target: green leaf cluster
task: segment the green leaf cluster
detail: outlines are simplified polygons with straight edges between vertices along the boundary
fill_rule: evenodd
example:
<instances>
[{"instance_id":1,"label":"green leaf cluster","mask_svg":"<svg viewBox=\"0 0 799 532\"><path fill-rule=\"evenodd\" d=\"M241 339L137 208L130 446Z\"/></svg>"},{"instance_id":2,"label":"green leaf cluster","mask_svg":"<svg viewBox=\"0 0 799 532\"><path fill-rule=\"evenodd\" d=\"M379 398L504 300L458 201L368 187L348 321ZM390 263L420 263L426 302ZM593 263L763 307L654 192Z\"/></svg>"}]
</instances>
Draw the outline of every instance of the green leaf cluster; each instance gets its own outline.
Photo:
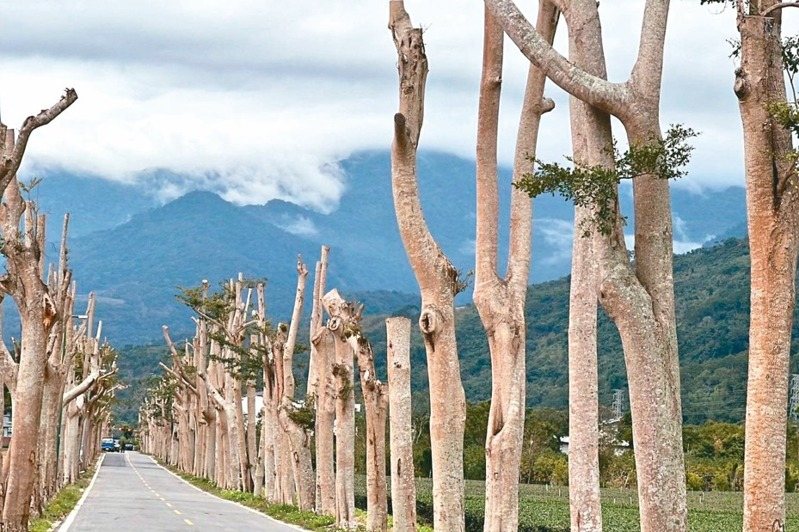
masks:
<instances>
[{"instance_id":1,"label":"green leaf cluster","mask_svg":"<svg viewBox=\"0 0 799 532\"><path fill-rule=\"evenodd\" d=\"M686 175L685 167L689 161L694 147L687 142L698 134L692 129L678 124L670 126L665 135L648 143L631 147L622 154L613 146L614 167L583 165L568 157L569 166L535 160L538 168L534 173L525 174L513 185L533 197L546 193L559 194L577 206L594 209L595 215L593 221L596 229L603 235L610 235L617 218L617 186L622 179L632 179L644 175L654 175L662 179L676 179ZM591 233L592 227L581 227L585 237Z\"/></svg>"}]
</instances>

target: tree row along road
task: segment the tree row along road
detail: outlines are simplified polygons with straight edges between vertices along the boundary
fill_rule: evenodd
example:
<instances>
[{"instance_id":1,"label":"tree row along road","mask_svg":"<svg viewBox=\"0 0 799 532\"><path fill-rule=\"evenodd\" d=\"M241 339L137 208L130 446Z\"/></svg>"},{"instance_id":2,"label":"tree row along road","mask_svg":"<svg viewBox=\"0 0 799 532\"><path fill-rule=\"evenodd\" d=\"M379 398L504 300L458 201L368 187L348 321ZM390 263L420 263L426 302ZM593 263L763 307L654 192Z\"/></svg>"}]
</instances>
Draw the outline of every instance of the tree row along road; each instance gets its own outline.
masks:
<instances>
[{"instance_id":1,"label":"tree row along road","mask_svg":"<svg viewBox=\"0 0 799 532\"><path fill-rule=\"evenodd\" d=\"M184 482L156 463L150 457L134 452L123 453L110 453L105 456L94 484L71 524L66 521L60 530L77 532L90 531L183 531L187 530L244 531L261 530L285 532L298 529L206 493Z\"/></svg>"}]
</instances>

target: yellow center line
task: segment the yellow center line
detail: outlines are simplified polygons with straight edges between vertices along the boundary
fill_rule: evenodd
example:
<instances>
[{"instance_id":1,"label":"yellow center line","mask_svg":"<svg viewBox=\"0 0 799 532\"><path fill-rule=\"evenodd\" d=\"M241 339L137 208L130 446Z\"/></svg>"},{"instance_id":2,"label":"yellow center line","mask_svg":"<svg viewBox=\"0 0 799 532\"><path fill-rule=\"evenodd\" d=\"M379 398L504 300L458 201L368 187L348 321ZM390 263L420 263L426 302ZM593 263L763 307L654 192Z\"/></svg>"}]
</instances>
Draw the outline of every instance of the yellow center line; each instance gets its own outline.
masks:
<instances>
[{"instance_id":1,"label":"yellow center line","mask_svg":"<svg viewBox=\"0 0 799 532\"><path fill-rule=\"evenodd\" d=\"M174 510L175 514L180 515L181 515L181 512L177 510Z\"/></svg>"},{"instance_id":2,"label":"yellow center line","mask_svg":"<svg viewBox=\"0 0 799 532\"><path fill-rule=\"evenodd\" d=\"M166 505L171 508L173 507L171 503L167 502L166 501Z\"/></svg>"},{"instance_id":3,"label":"yellow center line","mask_svg":"<svg viewBox=\"0 0 799 532\"><path fill-rule=\"evenodd\" d=\"M193 522L188 519L184 519L184 522L189 526L193 526Z\"/></svg>"}]
</instances>

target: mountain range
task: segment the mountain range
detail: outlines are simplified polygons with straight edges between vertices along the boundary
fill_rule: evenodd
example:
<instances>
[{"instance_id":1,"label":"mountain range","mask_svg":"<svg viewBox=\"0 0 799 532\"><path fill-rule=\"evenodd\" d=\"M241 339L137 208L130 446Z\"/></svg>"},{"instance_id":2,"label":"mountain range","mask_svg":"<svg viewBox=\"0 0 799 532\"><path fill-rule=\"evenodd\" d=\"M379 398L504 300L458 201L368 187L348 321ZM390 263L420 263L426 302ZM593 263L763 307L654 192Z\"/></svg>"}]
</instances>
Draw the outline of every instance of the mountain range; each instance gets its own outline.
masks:
<instances>
[{"instance_id":1,"label":"mountain range","mask_svg":"<svg viewBox=\"0 0 799 532\"><path fill-rule=\"evenodd\" d=\"M48 216L49 241L56 242L63 212L71 212L70 257L82 300L90 289L98 294L98 311L109 339L118 345L143 343L159 339L161 324L169 324L178 335L190 333L189 311L174 300L179 287L197 286L204 279L216 284L241 272L250 278L267 278L268 311L278 320L288 317L293 300L297 254L301 255L312 272L321 243L332 246L328 285L364 302L368 312L389 311L388 306L414 300L417 287L398 234L391 195L389 155L385 152L362 152L339 163L345 188L338 204L323 212L275 199L262 205L235 206L211 191L193 191L163 205L157 200L156 177L139 186L55 172L46 175L32 193ZM474 162L443 153L429 152L419 155L420 192L425 213L431 231L457 268L466 273L473 268L475 207ZM741 232L745 220L743 189L735 187L699 194L674 186L672 198L676 252L684 252ZM559 197L544 196L535 200L532 282L550 281L569 273L573 207ZM508 197L500 205L500 236L504 243L507 235ZM622 211L630 212L630 188L622 186ZM501 191L510 189L510 174L505 168L500 173ZM459 306L470 302L469 290L458 299ZM56 244L50 244L48 253L55 258ZM501 258L507 250L501 245Z\"/></svg>"}]
</instances>

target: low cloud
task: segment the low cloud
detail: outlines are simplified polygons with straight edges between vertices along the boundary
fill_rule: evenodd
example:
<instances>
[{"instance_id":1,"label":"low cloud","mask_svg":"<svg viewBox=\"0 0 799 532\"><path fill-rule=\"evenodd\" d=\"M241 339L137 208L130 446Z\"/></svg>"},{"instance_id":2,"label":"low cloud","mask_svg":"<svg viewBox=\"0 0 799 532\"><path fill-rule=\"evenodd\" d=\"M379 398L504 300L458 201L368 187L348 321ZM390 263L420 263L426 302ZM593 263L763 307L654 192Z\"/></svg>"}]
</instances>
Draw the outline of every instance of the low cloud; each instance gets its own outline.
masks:
<instances>
[{"instance_id":1,"label":"low cloud","mask_svg":"<svg viewBox=\"0 0 799 532\"><path fill-rule=\"evenodd\" d=\"M57 168L124 182L142 182L156 175L182 176L161 181L161 198L173 197L193 188L214 190L235 203L261 203L274 198L286 199L322 211L333 209L344 188L338 162L361 149L389 149L397 103L396 54L386 25L386 4L372 0L333 0L322 3L305 0L290 2L239 0L222 5L208 0L121 2L86 0L54 8L51 1L33 0L5 5L0 28L0 70L3 121L16 128L25 116L53 103L66 85L78 89L80 100L53 124L35 133L23 174ZM717 10L689 2L672 9L666 48L662 124L681 122L700 131L690 175L681 186L716 187L741 183L741 141L737 104L730 88L734 68L725 39L735 34L734 10ZM424 27L430 65L425 122L420 146L473 158L480 66L483 7L480 2L406 0L413 22ZM600 6L611 80L625 80L633 64L642 11L640 0L620 0ZM527 60L508 41L500 123L500 160L511 164L527 65ZM555 161L571 151L568 127L568 98L551 83L546 90L558 105L543 121L538 156ZM565 31L561 31L555 44L565 51ZM528 16L534 17L534 6L526 8Z\"/></svg>"},{"instance_id":2,"label":"low cloud","mask_svg":"<svg viewBox=\"0 0 799 532\"><path fill-rule=\"evenodd\" d=\"M300 216L295 219L287 223L279 225L282 229L292 234L300 236L310 237L318 235L319 231L313 221L307 217L303 216Z\"/></svg>"},{"instance_id":3,"label":"low cloud","mask_svg":"<svg viewBox=\"0 0 799 532\"><path fill-rule=\"evenodd\" d=\"M547 243L547 254L542 257L540 252L537 258L541 264L548 265L556 265L561 264L570 260L571 256L573 236L573 222L555 218L542 218L534 220L534 231Z\"/></svg>"}]
</instances>

